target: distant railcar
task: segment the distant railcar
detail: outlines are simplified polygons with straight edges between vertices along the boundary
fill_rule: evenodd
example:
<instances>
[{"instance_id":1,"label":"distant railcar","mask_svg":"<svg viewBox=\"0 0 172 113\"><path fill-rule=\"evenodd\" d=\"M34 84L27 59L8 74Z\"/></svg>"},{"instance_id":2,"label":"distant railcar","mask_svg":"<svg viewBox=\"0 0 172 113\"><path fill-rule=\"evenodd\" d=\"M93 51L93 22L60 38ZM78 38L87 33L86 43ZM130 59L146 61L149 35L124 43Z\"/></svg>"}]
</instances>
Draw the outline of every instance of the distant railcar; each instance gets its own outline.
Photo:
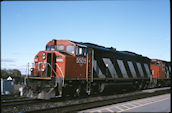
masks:
<instances>
[{"instance_id":1,"label":"distant railcar","mask_svg":"<svg viewBox=\"0 0 172 113\"><path fill-rule=\"evenodd\" d=\"M103 92L107 87L105 86L124 85L131 85L136 88L141 89L151 87L152 81L152 77L150 65L151 63L151 59L135 53L126 51L118 51L112 47L108 48L94 44L90 43L85 43L66 40L53 40L47 43L45 51L40 51L35 57L34 62L34 66L31 70L32 75L27 79L27 84L24 90L24 95L29 97L46 99L60 95L69 94L78 95L87 93L88 94L99 92Z\"/></svg>"},{"instance_id":2,"label":"distant railcar","mask_svg":"<svg viewBox=\"0 0 172 113\"><path fill-rule=\"evenodd\" d=\"M152 71L153 81L154 79L154 84L160 86L158 87L162 86L167 85L170 83L171 73L171 67L170 62L165 61L157 59L152 59L151 62L151 67L150 67Z\"/></svg>"}]
</instances>

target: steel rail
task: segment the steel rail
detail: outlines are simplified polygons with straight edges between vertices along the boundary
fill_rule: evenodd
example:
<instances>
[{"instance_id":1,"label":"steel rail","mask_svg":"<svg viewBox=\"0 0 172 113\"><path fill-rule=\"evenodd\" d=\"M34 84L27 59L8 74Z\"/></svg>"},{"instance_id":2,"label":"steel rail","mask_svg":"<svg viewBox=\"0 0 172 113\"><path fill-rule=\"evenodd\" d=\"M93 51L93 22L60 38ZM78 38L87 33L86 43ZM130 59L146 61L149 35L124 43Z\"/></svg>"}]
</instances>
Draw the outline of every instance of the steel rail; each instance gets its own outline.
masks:
<instances>
[{"instance_id":1,"label":"steel rail","mask_svg":"<svg viewBox=\"0 0 172 113\"><path fill-rule=\"evenodd\" d=\"M2 112L6 113L7 112L11 112L11 111L15 113L20 112L58 112L66 112L79 111L85 109L97 107L103 106L116 103L127 101L135 99L138 99L153 96L168 93L171 91L170 88L162 88L160 89L156 89L158 90L152 89L155 91L146 90L148 91L136 91L131 93L121 94L106 96L88 97L86 98L74 99L59 101L40 101L31 103L23 103L16 105L6 106L6 107L2 105L1 108L2 108Z\"/></svg>"}]
</instances>

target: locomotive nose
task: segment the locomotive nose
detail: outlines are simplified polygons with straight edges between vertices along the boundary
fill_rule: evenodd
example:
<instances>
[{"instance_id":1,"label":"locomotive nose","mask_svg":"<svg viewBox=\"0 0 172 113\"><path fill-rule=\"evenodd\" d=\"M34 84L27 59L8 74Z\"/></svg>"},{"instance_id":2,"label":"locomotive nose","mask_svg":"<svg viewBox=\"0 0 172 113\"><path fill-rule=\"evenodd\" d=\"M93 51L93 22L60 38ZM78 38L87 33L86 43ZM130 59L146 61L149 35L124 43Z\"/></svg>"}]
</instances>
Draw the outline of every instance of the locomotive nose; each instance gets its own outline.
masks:
<instances>
[{"instance_id":1,"label":"locomotive nose","mask_svg":"<svg viewBox=\"0 0 172 113\"><path fill-rule=\"evenodd\" d=\"M64 86L64 56L59 53L60 52L52 51L40 51L35 57L35 66L33 69L32 67L34 75L30 77L29 78L27 81L27 85L24 89L24 91L23 95L29 97L33 98L46 99L60 95L61 97L62 93L62 86Z\"/></svg>"},{"instance_id":2,"label":"locomotive nose","mask_svg":"<svg viewBox=\"0 0 172 113\"><path fill-rule=\"evenodd\" d=\"M63 75L63 71L62 67L63 69L64 59L64 55L63 55L60 53L56 51L40 51L35 57L35 66L33 71L35 72L31 72L35 75L33 76L49 77L63 77L64 73Z\"/></svg>"}]
</instances>

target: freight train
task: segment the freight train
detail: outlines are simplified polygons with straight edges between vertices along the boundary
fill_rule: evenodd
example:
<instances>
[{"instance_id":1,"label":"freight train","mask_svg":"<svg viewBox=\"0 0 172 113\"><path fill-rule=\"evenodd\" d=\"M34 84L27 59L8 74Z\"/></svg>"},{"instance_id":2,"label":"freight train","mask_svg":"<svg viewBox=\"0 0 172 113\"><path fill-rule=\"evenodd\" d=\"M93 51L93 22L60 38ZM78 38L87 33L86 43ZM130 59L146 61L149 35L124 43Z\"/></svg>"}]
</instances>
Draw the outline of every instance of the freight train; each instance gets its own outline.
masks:
<instances>
[{"instance_id":1,"label":"freight train","mask_svg":"<svg viewBox=\"0 0 172 113\"><path fill-rule=\"evenodd\" d=\"M68 40L52 40L46 44L46 50L40 52L35 56L34 61L34 66L31 70L31 76L28 77L26 81L26 85L24 88L24 96L30 97L32 98L47 99L68 94L75 96L79 96L83 94L87 94L100 93L110 86L118 85L121 86L130 85L137 89L144 89L154 87L161 87L170 84L171 74L171 67L170 62L168 62L156 59L151 59L145 56L131 52L127 51L119 51L112 47L109 48L102 46L90 43L77 42Z\"/></svg>"}]
</instances>

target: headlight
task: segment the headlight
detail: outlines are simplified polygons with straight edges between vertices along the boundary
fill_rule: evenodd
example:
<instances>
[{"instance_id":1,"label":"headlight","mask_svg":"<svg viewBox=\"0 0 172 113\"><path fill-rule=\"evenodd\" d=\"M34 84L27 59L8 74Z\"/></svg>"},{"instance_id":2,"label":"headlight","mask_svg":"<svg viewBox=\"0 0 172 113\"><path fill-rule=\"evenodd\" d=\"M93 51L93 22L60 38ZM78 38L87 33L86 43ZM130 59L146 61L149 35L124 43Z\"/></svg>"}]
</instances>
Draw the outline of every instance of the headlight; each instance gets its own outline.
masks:
<instances>
[{"instance_id":1,"label":"headlight","mask_svg":"<svg viewBox=\"0 0 172 113\"><path fill-rule=\"evenodd\" d=\"M42 56L43 59L45 59L45 56Z\"/></svg>"},{"instance_id":2,"label":"headlight","mask_svg":"<svg viewBox=\"0 0 172 113\"><path fill-rule=\"evenodd\" d=\"M44 52L42 58L45 59L45 54Z\"/></svg>"}]
</instances>

